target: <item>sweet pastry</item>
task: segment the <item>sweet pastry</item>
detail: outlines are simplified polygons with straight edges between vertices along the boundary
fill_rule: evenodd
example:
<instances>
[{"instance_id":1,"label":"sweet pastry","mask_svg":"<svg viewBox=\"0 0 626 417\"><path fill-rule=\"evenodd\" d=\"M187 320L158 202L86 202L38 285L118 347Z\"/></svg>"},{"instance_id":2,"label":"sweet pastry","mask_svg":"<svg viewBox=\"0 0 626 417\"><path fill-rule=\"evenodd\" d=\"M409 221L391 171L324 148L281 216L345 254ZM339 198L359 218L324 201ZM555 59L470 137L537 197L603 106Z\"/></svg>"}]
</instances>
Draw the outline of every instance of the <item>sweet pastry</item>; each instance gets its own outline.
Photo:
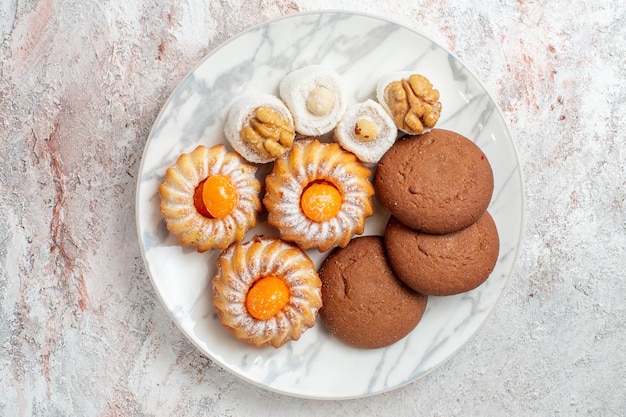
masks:
<instances>
[{"instance_id":1,"label":"sweet pastry","mask_svg":"<svg viewBox=\"0 0 626 417\"><path fill-rule=\"evenodd\" d=\"M408 71L402 71L389 74L378 81L376 91L377 99L394 120L397 127L402 131L409 134L421 134L426 130L434 127L440 116L442 106L439 93L425 76Z\"/></svg>"},{"instance_id":2,"label":"sweet pastry","mask_svg":"<svg viewBox=\"0 0 626 417\"><path fill-rule=\"evenodd\" d=\"M398 131L393 120L379 103L372 99L349 106L346 110L342 118L337 125L334 132L334 138L343 148L353 153L362 161L368 163L376 163L393 144L397 137Z\"/></svg>"},{"instance_id":3,"label":"sweet pastry","mask_svg":"<svg viewBox=\"0 0 626 417\"><path fill-rule=\"evenodd\" d=\"M345 246L354 235L363 233L366 217L373 214L371 199L375 191L369 180L370 171L351 153L344 150L336 143L322 143L313 138L296 139L289 153L276 160L272 171L265 179L266 191L263 202L268 212L268 223L279 230L281 238L297 243L302 249L316 248L323 252L335 246Z\"/></svg>"},{"instance_id":4,"label":"sweet pastry","mask_svg":"<svg viewBox=\"0 0 626 417\"><path fill-rule=\"evenodd\" d=\"M200 253L212 249L224 249L233 242L242 240L248 230L255 226L257 215L261 208L260 195L261 185L255 176L256 168L248 164L235 152L228 152L222 144L209 148L200 145L190 153L181 155L173 166L167 169L164 181L159 188L160 202L160 211L165 221L167 229L178 237L181 244L195 246Z\"/></svg>"},{"instance_id":5,"label":"sweet pastry","mask_svg":"<svg viewBox=\"0 0 626 417\"><path fill-rule=\"evenodd\" d=\"M319 272L322 283L322 294L323 306L320 311L320 316L331 333L347 344L360 348L380 348L393 344L407 335L420 321L427 305L427 297L410 289L397 278L388 262L383 244L383 238L379 236L356 237L344 248L335 249L323 263Z\"/></svg>"},{"instance_id":6,"label":"sweet pastry","mask_svg":"<svg viewBox=\"0 0 626 417\"><path fill-rule=\"evenodd\" d=\"M480 148L470 140L458 133L441 129L434 129L422 135L407 137L396 142L381 159L378 164L375 179L379 199L402 223L414 229L433 234L446 234L465 228L474 222L482 215L489 205L493 191L493 173L487 158Z\"/></svg>"},{"instance_id":7,"label":"sweet pastry","mask_svg":"<svg viewBox=\"0 0 626 417\"><path fill-rule=\"evenodd\" d=\"M289 110L279 98L270 94L253 94L240 97L232 105L227 116L224 129L225 135L231 146L247 160L254 163L268 163L287 152L291 146L295 136L293 119Z\"/></svg>"},{"instance_id":8,"label":"sweet pastry","mask_svg":"<svg viewBox=\"0 0 626 417\"><path fill-rule=\"evenodd\" d=\"M414 290L428 295L443 296L457 294L471 290L479 286L489 277L497 262L499 251L499 239L496 226L490 214L486 211L475 223L459 231L443 235L427 234L408 228L394 217L390 218L385 231L384 240L388 256L393 269L401 280Z\"/></svg>"},{"instance_id":9,"label":"sweet pastry","mask_svg":"<svg viewBox=\"0 0 626 417\"><path fill-rule=\"evenodd\" d=\"M346 100L339 75L331 69L320 65L313 65L298 69L286 75L281 81L279 87L280 96L291 112L294 118L296 132L306 136L319 136L332 131L343 114L346 108Z\"/></svg>"},{"instance_id":10,"label":"sweet pastry","mask_svg":"<svg viewBox=\"0 0 626 417\"><path fill-rule=\"evenodd\" d=\"M307 329L314 326L317 313L322 304L321 295L321 282L312 261L304 252L295 246L279 239L254 237L250 242L233 244L218 257L215 274L212 279L212 298L214 308L221 323L238 339L257 347L270 345L277 348L292 340L298 340Z\"/></svg>"}]
</instances>

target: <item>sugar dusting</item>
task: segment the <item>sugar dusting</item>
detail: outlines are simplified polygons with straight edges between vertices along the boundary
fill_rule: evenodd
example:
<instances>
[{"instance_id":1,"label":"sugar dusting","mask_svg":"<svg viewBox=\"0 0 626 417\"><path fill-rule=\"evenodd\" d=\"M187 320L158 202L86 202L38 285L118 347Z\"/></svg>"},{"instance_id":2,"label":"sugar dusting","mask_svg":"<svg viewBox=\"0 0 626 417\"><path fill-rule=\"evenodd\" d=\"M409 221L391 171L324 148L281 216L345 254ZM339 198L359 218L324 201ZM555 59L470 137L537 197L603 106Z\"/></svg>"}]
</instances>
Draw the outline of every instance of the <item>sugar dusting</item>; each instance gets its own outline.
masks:
<instances>
[{"instance_id":1,"label":"sugar dusting","mask_svg":"<svg viewBox=\"0 0 626 417\"><path fill-rule=\"evenodd\" d=\"M288 341L298 339L302 332L314 325L316 312L321 305L321 284L314 265L307 255L295 246L276 239L257 237L248 242L231 246L220 255L216 272L212 280L214 306L222 323L239 338L258 344L270 343L276 347ZM289 288L290 298L286 306L275 316L267 320L257 320L249 314L245 306L246 294L251 285L259 278L272 275L281 277Z\"/></svg>"},{"instance_id":2,"label":"sugar dusting","mask_svg":"<svg viewBox=\"0 0 626 417\"><path fill-rule=\"evenodd\" d=\"M189 154L182 155L174 166L167 170L165 181L160 187L161 201L161 209L169 230L178 235L182 243L197 246L200 251L216 248L226 248L229 244L242 238L247 231L256 224L256 217L260 207L260 182L255 178L256 168L245 163L236 153L228 152L224 146L219 145L212 148L208 148L200 146ZM198 213L194 205L194 192L199 183L208 177L222 174L230 177L238 195L238 204L228 216L220 219L208 218Z\"/></svg>"},{"instance_id":3,"label":"sugar dusting","mask_svg":"<svg viewBox=\"0 0 626 417\"><path fill-rule=\"evenodd\" d=\"M356 233L361 233L365 217L371 214L370 198L373 193L373 189L365 173L370 173L367 169L355 160L353 155L341 150L337 144L332 145L309 140L299 140L294 145L293 156L291 153L280 160L272 175L277 182L277 189L269 188L268 192L278 194L269 196L277 201L271 206L269 220L278 219L272 224L279 229L283 238L297 242L300 246L308 248L315 247L324 250L346 241ZM300 207L300 197L306 185L317 180L326 180L335 185L342 195L342 204L336 217L323 222L316 222L306 217Z\"/></svg>"}]
</instances>

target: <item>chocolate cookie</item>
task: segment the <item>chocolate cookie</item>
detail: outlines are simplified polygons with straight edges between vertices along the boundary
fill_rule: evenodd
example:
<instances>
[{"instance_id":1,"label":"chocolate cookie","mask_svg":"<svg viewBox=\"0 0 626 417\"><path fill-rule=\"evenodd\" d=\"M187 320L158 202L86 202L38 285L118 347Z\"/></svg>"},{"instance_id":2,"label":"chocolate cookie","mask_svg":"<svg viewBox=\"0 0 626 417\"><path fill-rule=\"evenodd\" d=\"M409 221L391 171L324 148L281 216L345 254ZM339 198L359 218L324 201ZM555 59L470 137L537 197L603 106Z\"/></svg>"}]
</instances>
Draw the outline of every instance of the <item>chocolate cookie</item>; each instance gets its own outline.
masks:
<instances>
[{"instance_id":1,"label":"chocolate cookie","mask_svg":"<svg viewBox=\"0 0 626 417\"><path fill-rule=\"evenodd\" d=\"M473 225L451 234L441 235L427 234L411 229L392 216L389 221L385 230L384 241L390 263L398 277L411 288L424 294L441 296L457 294L474 289L484 282L493 270L497 261L499 250L499 239L496 226L490 214L486 211Z\"/></svg>"},{"instance_id":2,"label":"chocolate cookie","mask_svg":"<svg viewBox=\"0 0 626 417\"><path fill-rule=\"evenodd\" d=\"M419 322L426 308L427 297L412 290L400 281L393 272L386 257L382 237L378 236L355 237L345 248L334 250L324 262L318 272L322 283L322 306L320 314L330 332L347 344L361 348L380 348L394 343L408 334Z\"/></svg>"},{"instance_id":3,"label":"chocolate cookie","mask_svg":"<svg viewBox=\"0 0 626 417\"><path fill-rule=\"evenodd\" d=\"M380 200L402 223L414 229L433 234L446 234L467 227L479 218L487 208L493 192L493 173L487 158L479 147L466 137L451 131L439 129L434 129L427 133L419 136L411 136L396 142L381 159L378 165L375 180Z\"/></svg>"}]
</instances>

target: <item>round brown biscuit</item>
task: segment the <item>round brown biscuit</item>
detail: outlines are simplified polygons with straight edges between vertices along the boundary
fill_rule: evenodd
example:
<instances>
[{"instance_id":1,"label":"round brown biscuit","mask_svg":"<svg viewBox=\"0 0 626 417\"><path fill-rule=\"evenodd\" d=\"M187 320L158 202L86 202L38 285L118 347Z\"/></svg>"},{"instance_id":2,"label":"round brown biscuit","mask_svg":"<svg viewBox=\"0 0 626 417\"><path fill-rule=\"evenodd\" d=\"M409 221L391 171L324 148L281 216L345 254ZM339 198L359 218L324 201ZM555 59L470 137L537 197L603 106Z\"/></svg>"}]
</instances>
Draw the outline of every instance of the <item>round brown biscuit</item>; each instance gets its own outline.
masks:
<instances>
[{"instance_id":1,"label":"round brown biscuit","mask_svg":"<svg viewBox=\"0 0 626 417\"><path fill-rule=\"evenodd\" d=\"M379 199L402 223L414 229L433 234L446 234L465 228L478 219L488 207L493 191L493 173L487 158L480 148L470 140L458 133L441 129L434 129L427 133L419 136L410 136L396 142L378 163L375 179Z\"/></svg>"},{"instance_id":2,"label":"round brown biscuit","mask_svg":"<svg viewBox=\"0 0 626 417\"><path fill-rule=\"evenodd\" d=\"M320 316L332 334L347 344L360 348L380 348L394 343L406 336L420 321L427 304L427 297L412 290L399 280L393 272L386 257L382 236L366 236L355 238L343 249L335 249L323 263L319 271L319 275L322 282L322 299L323 305L320 311Z\"/></svg>"},{"instance_id":3,"label":"round brown biscuit","mask_svg":"<svg viewBox=\"0 0 626 417\"><path fill-rule=\"evenodd\" d=\"M483 283L494 269L499 253L499 239L496 226L490 214L486 211L476 222L464 229L450 234L442 235L426 234L407 227L393 216L389 219L384 236L384 241L390 263L398 277L411 288L425 294L439 296L453 295L471 290Z\"/></svg>"}]
</instances>

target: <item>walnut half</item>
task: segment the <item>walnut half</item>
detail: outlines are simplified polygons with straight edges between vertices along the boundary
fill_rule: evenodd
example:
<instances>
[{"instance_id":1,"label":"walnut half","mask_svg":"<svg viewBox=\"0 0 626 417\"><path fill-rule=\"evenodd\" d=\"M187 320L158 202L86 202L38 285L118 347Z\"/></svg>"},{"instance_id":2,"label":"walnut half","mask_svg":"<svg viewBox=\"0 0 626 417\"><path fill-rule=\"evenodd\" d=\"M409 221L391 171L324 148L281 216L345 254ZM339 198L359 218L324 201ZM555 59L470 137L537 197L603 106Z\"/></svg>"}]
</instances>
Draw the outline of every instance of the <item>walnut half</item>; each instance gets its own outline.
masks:
<instances>
[{"instance_id":1,"label":"walnut half","mask_svg":"<svg viewBox=\"0 0 626 417\"><path fill-rule=\"evenodd\" d=\"M273 158L281 157L292 145L295 135L295 131L288 120L283 117L276 111L270 107L264 106L255 108L253 116L240 132L241 139L255 149L259 154Z\"/></svg>"},{"instance_id":2,"label":"walnut half","mask_svg":"<svg viewBox=\"0 0 626 417\"><path fill-rule=\"evenodd\" d=\"M430 128L434 127L439 118L442 107L441 103L438 101L440 96L438 90L434 89L432 85L428 79L422 75L418 74L413 74L408 79L404 79L390 83L385 88L384 97L385 101L398 128L410 134L422 134L425 128Z\"/></svg>"}]
</instances>

